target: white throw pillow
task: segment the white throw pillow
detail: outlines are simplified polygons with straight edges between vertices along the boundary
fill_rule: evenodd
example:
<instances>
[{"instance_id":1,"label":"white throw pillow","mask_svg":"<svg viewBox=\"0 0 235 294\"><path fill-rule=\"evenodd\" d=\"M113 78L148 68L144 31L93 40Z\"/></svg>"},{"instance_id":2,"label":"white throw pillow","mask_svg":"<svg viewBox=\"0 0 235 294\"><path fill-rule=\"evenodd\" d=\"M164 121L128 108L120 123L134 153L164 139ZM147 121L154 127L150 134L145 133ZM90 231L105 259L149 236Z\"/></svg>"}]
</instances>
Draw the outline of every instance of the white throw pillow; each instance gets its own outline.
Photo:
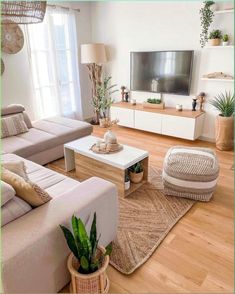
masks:
<instances>
[{"instance_id":1,"label":"white throw pillow","mask_svg":"<svg viewBox=\"0 0 235 294\"><path fill-rule=\"evenodd\" d=\"M12 161L8 162L3 162L3 167L20 176L26 180L28 181L29 179L26 172L26 167L24 161Z\"/></svg>"},{"instance_id":2,"label":"white throw pillow","mask_svg":"<svg viewBox=\"0 0 235 294\"><path fill-rule=\"evenodd\" d=\"M10 116L4 117L1 118L1 138L9 137L12 136L27 132L28 132L28 128L24 120L23 114L21 113Z\"/></svg>"},{"instance_id":3,"label":"white throw pillow","mask_svg":"<svg viewBox=\"0 0 235 294\"><path fill-rule=\"evenodd\" d=\"M15 195L16 193L12 186L7 183L3 181L1 181L1 206L2 206L12 199Z\"/></svg>"},{"instance_id":4,"label":"white throw pillow","mask_svg":"<svg viewBox=\"0 0 235 294\"><path fill-rule=\"evenodd\" d=\"M32 210L31 206L23 200L15 196L14 198L9 201L3 206L1 207L1 211L2 219L1 226L3 226L16 219L22 216L31 210Z\"/></svg>"}]
</instances>

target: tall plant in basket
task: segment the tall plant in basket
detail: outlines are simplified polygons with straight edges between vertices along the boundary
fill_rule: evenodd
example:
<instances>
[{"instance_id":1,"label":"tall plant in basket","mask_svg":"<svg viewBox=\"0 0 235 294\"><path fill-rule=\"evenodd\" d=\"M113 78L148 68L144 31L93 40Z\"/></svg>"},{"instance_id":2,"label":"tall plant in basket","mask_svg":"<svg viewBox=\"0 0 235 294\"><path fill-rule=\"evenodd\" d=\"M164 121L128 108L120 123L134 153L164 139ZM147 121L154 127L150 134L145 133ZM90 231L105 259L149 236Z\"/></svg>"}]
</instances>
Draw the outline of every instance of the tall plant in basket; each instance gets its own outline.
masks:
<instances>
[{"instance_id":1,"label":"tall plant in basket","mask_svg":"<svg viewBox=\"0 0 235 294\"><path fill-rule=\"evenodd\" d=\"M71 275L71 284L70 286L72 293L107 293L109 288L109 281L106 272L107 267L109 263L109 256L112 250L111 243L105 248L99 245L100 235L97 239L96 218L96 212L94 216L89 236L82 221L75 216L72 216L71 225L72 223L72 232L64 226L60 225L62 230L68 246L72 252L68 259L68 269Z\"/></svg>"}]
</instances>

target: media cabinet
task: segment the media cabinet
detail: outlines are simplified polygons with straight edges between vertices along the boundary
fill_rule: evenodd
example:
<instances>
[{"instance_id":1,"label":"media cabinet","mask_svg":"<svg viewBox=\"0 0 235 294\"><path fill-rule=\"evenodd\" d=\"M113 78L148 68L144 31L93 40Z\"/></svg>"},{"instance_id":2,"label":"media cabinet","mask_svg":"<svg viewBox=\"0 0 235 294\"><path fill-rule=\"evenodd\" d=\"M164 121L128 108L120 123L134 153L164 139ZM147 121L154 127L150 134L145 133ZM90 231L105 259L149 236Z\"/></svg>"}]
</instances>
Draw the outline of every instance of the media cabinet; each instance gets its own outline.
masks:
<instances>
[{"instance_id":1,"label":"media cabinet","mask_svg":"<svg viewBox=\"0 0 235 294\"><path fill-rule=\"evenodd\" d=\"M156 109L144 108L142 104L140 103L133 105L127 102L118 102L112 104L110 112L112 120L118 119L118 125L128 127L160 134L170 136L191 140L195 140L202 135L203 125L205 116L205 112L201 111L194 111L188 110L178 111L174 108Z\"/></svg>"}]
</instances>

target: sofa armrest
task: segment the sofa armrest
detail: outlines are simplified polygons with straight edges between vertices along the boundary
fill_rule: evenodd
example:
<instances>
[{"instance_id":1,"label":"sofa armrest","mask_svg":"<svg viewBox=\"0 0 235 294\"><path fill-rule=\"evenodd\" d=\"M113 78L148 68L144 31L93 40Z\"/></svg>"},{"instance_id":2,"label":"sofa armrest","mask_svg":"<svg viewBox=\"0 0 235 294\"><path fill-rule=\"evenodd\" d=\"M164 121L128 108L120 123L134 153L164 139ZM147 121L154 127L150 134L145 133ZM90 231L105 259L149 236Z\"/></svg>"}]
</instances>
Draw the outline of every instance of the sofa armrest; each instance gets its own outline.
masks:
<instances>
[{"instance_id":1,"label":"sofa armrest","mask_svg":"<svg viewBox=\"0 0 235 294\"><path fill-rule=\"evenodd\" d=\"M100 243L105 246L114 239L117 233L118 215L118 199L116 186L111 183L95 177L79 184L71 190L67 190L64 194L33 210L16 220L8 224L2 228L2 253L3 251L2 264L3 283L5 292L58 292L68 281L69 277L66 264L69 251L59 224L69 226L73 214L80 218L86 223L87 227L90 226L94 212L97 212L97 229L101 236Z\"/></svg>"}]
</instances>

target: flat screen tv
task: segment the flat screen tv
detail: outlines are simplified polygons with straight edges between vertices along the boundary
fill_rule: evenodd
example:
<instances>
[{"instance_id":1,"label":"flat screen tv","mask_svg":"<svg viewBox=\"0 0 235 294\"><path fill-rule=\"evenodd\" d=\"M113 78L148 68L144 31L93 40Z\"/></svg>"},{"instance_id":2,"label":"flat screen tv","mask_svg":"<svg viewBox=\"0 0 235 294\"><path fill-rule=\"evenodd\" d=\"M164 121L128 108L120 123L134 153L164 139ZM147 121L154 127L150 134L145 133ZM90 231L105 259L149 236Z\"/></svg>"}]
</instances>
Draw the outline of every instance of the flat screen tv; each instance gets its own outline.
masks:
<instances>
[{"instance_id":1,"label":"flat screen tv","mask_svg":"<svg viewBox=\"0 0 235 294\"><path fill-rule=\"evenodd\" d=\"M161 93L169 93L179 95L189 95L190 93L191 78L193 61L193 51L189 50L185 51L179 51L165 51L143 52L131 52L130 57L130 67L131 78L130 87L132 91L139 91Z\"/></svg>"}]
</instances>

